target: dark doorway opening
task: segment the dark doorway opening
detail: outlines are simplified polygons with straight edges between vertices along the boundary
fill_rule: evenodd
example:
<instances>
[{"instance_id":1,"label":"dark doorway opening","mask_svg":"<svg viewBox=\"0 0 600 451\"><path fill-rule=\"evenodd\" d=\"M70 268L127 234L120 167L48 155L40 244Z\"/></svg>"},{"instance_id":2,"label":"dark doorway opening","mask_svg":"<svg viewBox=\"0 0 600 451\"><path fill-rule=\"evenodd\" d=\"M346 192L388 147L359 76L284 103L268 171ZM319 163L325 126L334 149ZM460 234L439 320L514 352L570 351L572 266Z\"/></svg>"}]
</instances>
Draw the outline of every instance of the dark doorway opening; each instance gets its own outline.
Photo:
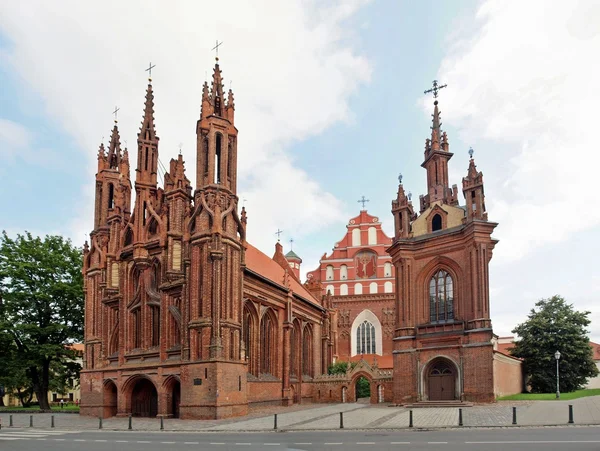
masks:
<instances>
[{"instance_id":1,"label":"dark doorway opening","mask_svg":"<svg viewBox=\"0 0 600 451\"><path fill-rule=\"evenodd\" d=\"M104 418L116 416L117 412L117 388L114 382L109 381L104 384Z\"/></svg>"},{"instance_id":2,"label":"dark doorway opening","mask_svg":"<svg viewBox=\"0 0 600 451\"><path fill-rule=\"evenodd\" d=\"M173 389L171 401L171 409L173 418L180 418L180 409L181 389L180 382L178 381L173 384Z\"/></svg>"},{"instance_id":3,"label":"dark doorway opening","mask_svg":"<svg viewBox=\"0 0 600 451\"><path fill-rule=\"evenodd\" d=\"M361 398L368 398L370 401L370 395L371 395L370 391L371 389L369 380L366 377L362 376L356 381L355 387L356 393L356 399L357 403Z\"/></svg>"},{"instance_id":4,"label":"dark doorway opening","mask_svg":"<svg viewBox=\"0 0 600 451\"><path fill-rule=\"evenodd\" d=\"M132 415L138 417L156 417L158 409L158 398L155 386L148 379L140 379L133 388L132 397Z\"/></svg>"}]
</instances>

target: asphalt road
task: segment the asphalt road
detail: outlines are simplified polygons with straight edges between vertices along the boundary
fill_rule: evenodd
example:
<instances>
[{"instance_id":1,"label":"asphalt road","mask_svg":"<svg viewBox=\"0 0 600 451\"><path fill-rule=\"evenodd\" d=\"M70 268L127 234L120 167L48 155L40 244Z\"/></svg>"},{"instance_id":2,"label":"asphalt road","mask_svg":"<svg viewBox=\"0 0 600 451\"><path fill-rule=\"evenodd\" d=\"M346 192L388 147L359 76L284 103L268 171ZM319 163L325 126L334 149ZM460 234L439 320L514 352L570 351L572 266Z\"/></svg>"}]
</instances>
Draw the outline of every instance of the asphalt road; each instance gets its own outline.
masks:
<instances>
[{"instance_id":1,"label":"asphalt road","mask_svg":"<svg viewBox=\"0 0 600 451\"><path fill-rule=\"evenodd\" d=\"M128 432L102 431L80 432L33 429L1 429L0 434L0 450L20 451L25 450L53 450L62 451L79 450L100 451L115 450L138 451L167 450L362 450L368 449L381 450L427 450L454 451L463 450L510 451L522 450L531 451L600 450L600 427L564 427L560 428L519 428L440 430L432 431L417 430L409 431L318 431L271 433L240 433Z\"/></svg>"}]
</instances>

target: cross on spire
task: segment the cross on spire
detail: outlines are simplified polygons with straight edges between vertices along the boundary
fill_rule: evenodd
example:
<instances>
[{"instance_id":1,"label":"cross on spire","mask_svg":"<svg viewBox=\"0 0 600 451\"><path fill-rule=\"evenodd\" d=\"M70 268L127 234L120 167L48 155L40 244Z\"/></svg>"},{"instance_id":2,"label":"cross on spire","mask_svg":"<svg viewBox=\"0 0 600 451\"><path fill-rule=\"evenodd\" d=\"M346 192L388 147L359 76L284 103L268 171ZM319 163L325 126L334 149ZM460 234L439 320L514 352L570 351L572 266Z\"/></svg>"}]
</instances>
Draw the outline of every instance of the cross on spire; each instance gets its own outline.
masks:
<instances>
[{"instance_id":1,"label":"cross on spire","mask_svg":"<svg viewBox=\"0 0 600 451\"><path fill-rule=\"evenodd\" d=\"M283 232L283 230L278 229L276 233L275 233L278 237L278 242L280 241L280 237Z\"/></svg>"},{"instance_id":2,"label":"cross on spire","mask_svg":"<svg viewBox=\"0 0 600 451\"><path fill-rule=\"evenodd\" d=\"M403 176L402 173L399 173L398 178L399 184L403 184L402 183Z\"/></svg>"},{"instance_id":3,"label":"cross on spire","mask_svg":"<svg viewBox=\"0 0 600 451\"><path fill-rule=\"evenodd\" d=\"M293 250L293 242L294 242L293 238L290 238L289 243L290 241L290 250Z\"/></svg>"},{"instance_id":4,"label":"cross on spire","mask_svg":"<svg viewBox=\"0 0 600 451\"><path fill-rule=\"evenodd\" d=\"M370 201L369 200L365 198L364 194L361 199L356 202L361 203L362 203L362 210L365 210L365 204Z\"/></svg>"},{"instance_id":5,"label":"cross on spire","mask_svg":"<svg viewBox=\"0 0 600 451\"><path fill-rule=\"evenodd\" d=\"M117 123L117 114L120 109L116 106L115 105L115 109L112 114L114 114L115 118L114 117L114 122Z\"/></svg>"},{"instance_id":6,"label":"cross on spire","mask_svg":"<svg viewBox=\"0 0 600 451\"><path fill-rule=\"evenodd\" d=\"M157 65L153 65L150 61L149 66L145 71L149 72L149 80L150 82L152 78L151 73L152 69Z\"/></svg>"},{"instance_id":7,"label":"cross on spire","mask_svg":"<svg viewBox=\"0 0 600 451\"><path fill-rule=\"evenodd\" d=\"M219 46L220 46L224 43L222 42L218 42L220 41L216 40L216 45L210 50L214 50L216 51L216 55L215 58L217 62L219 59L218 54Z\"/></svg>"},{"instance_id":8,"label":"cross on spire","mask_svg":"<svg viewBox=\"0 0 600 451\"><path fill-rule=\"evenodd\" d=\"M438 85L438 81L437 80L433 80L432 84L433 88L424 91L424 94L433 93L434 99L437 99L439 90L443 88L447 87L447 84L442 85Z\"/></svg>"}]
</instances>

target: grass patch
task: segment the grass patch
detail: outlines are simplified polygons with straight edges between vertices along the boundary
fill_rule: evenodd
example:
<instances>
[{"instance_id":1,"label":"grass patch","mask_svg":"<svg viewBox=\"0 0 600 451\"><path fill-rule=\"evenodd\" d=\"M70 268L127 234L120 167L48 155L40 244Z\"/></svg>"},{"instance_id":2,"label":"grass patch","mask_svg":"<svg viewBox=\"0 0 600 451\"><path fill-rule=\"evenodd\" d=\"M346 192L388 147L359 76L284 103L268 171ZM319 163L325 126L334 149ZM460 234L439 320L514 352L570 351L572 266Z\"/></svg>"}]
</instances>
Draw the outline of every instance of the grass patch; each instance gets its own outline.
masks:
<instances>
[{"instance_id":1,"label":"grass patch","mask_svg":"<svg viewBox=\"0 0 600 451\"><path fill-rule=\"evenodd\" d=\"M4 407L0 407L0 412L11 411L31 411L33 412L40 411L40 407L36 405L36 406L25 407L19 406ZM51 406L51 410L57 412L64 411L75 412L79 412L79 406L73 405L75 404L66 405L62 408L59 406Z\"/></svg>"},{"instance_id":2,"label":"grass patch","mask_svg":"<svg viewBox=\"0 0 600 451\"><path fill-rule=\"evenodd\" d=\"M500 401L507 400L549 400L556 400L556 393L521 393L523 394L518 394L496 398ZM582 390L578 390L573 392L563 393L560 394L560 400L570 400L579 398L584 397L592 396L596 396L600 395L600 389L584 389Z\"/></svg>"}]
</instances>

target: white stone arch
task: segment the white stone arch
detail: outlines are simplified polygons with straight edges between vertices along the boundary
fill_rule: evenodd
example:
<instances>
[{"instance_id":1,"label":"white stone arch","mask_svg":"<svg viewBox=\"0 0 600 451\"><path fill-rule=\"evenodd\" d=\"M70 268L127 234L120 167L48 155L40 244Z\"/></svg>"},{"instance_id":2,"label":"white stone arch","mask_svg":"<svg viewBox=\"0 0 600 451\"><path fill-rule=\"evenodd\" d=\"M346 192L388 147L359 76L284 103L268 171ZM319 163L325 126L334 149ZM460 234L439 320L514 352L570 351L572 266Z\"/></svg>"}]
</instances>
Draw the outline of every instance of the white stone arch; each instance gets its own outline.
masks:
<instances>
[{"instance_id":1,"label":"white stone arch","mask_svg":"<svg viewBox=\"0 0 600 451\"><path fill-rule=\"evenodd\" d=\"M368 244L371 245L376 245L377 243L377 229L374 227L372 226L368 228Z\"/></svg>"},{"instance_id":2,"label":"white stone arch","mask_svg":"<svg viewBox=\"0 0 600 451\"><path fill-rule=\"evenodd\" d=\"M378 286L377 282L371 282L369 286L369 291L371 294L375 294L378 293Z\"/></svg>"},{"instance_id":3,"label":"white stone arch","mask_svg":"<svg viewBox=\"0 0 600 451\"><path fill-rule=\"evenodd\" d=\"M364 322L365 320L370 322L375 327L375 346L376 354L382 355L382 326L377 316L372 311L365 309L356 317L352 324L351 331L351 356L357 355L357 342L356 344L358 326Z\"/></svg>"},{"instance_id":4,"label":"white stone arch","mask_svg":"<svg viewBox=\"0 0 600 451\"><path fill-rule=\"evenodd\" d=\"M348 295L348 286L347 284L344 284L340 285L340 295Z\"/></svg>"},{"instance_id":5,"label":"white stone arch","mask_svg":"<svg viewBox=\"0 0 600 451\"><path fill-rule=\"evenodd\" d=\"M355 283L354 288L354 293L355 295L359 295L363 293L363 288L362 283Z\"/></svg>"},{"instance_id":6,"label":"white stone arch","mask_svg":"<svg viewBox=\"0 0 600 451\"><path fill-rule=\"evenodd\" d=\"M348 276L347 265L343 264L340 267L340 279L343 280L347 280Z\"/></svg>"},{"instance_id":7,"label":"white stone arch","mask_svg":"<svg viewBox=\"0 0 600 451\"><path fill-rule=\"evenodd\" d=\"M393 285L391 281L388 281L384 283L384 293L392 293L393 291Z\"/></svg>"},{"instance_id":8,"label":"white stone arch","mask_svg":"<svg viewBox=\"0 0 600 451\"><path fill-rule=\"evenodd\" d=\"M334 268L332 265L328 265L326 268L326 280L333 280L334 278Z\"/></svg>"},{"instance_id":9,"label":"white stone arch","mask_svg":"<svg viewBox=\"0 0 600 451\"><path fill-rule=\"evenodd\" d=\"M389 262L385 262L384 265L384 277L392 277L392 264Z\"/></svg>"},{"instance_id":10,"label":"white stone arch","mask_svg":"<svg viewBox=\"0 0 600 451\"><path fill-rule=\"evenodd\" d=\"M326 288L326 293L333 295L335 295L334 285L328 285Z\"/></svg>"},{"instance_id":11,"label":"white stone arch","mask_svg":"<svg viewBox=\"0 0 600 451\"><path fill-rule=\"evenodd\" d=\"M361 244L361 232L359 228L354 228L352 232L352 246L360 246Z\"/></svg>"}]
</instances>

